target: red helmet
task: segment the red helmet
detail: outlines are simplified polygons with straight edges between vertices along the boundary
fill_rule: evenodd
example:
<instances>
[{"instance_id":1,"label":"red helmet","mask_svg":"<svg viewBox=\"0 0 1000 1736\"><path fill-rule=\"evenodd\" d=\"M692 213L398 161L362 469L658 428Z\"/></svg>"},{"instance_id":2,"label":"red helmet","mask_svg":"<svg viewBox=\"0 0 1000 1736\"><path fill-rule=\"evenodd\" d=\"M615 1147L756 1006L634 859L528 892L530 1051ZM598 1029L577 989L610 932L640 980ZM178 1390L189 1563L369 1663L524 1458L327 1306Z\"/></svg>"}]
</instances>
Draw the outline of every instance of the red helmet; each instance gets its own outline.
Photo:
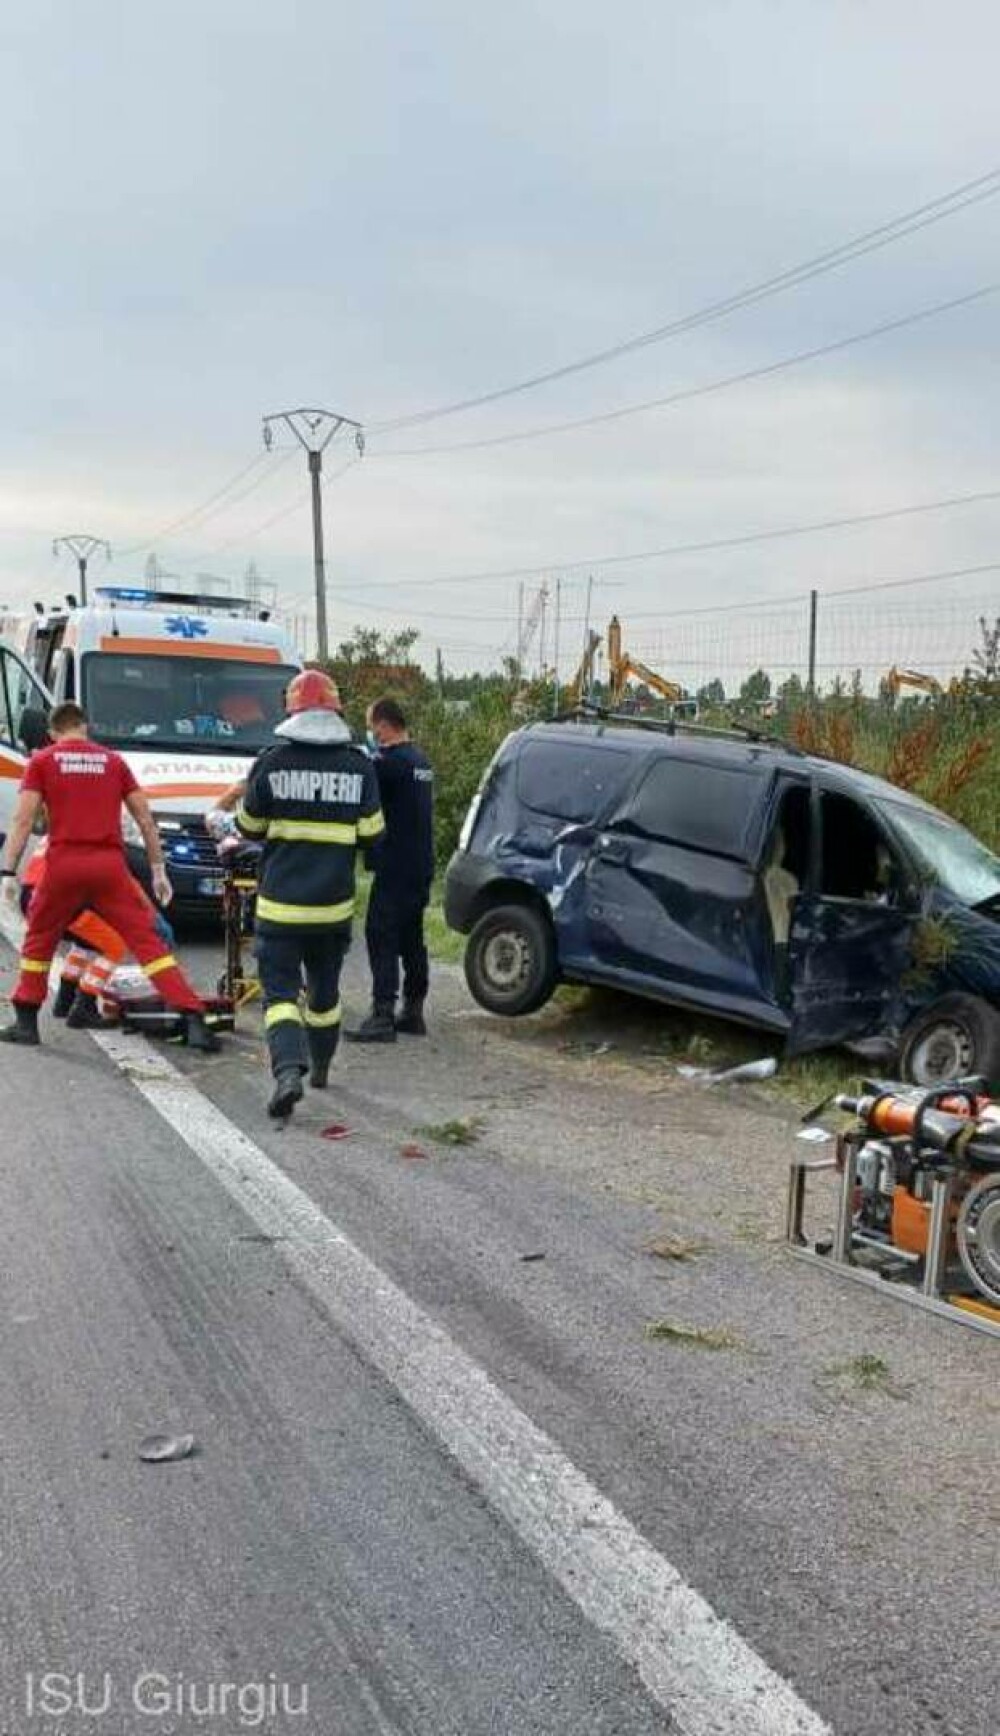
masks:
<instances>
[{"instance_id":1,"label":"red helmet","mask_svg":"<svg viewBox=\"0 0 1000 1736\"><path fill-rule=\"evenodd\" d=\"M290 682L285 695L285 708L289 715L314 710L341 711L340 694L334 681L322 671L309 669L301 672Z\"/></svg>"}]
</instances>

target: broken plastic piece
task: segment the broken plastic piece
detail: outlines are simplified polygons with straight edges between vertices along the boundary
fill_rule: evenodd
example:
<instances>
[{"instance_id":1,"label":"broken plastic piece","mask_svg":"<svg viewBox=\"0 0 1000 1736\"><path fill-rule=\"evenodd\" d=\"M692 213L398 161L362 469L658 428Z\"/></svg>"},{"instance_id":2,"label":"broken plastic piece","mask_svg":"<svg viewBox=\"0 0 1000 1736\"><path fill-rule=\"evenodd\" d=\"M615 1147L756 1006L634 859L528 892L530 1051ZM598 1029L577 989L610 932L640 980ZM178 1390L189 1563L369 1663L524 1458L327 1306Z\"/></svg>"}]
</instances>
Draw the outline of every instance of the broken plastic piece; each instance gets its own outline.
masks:
<instances>
[{"instance_id":1,"label":"broken plastic piece","mask_svg":"<svg viewBox=\"0 0 1000 1736\"><path fill-rule=\"evenodd\" d=\"M144 1438L138 1449L140 1459L148 1463L158 1463L179 1461L188 1457L194 1452L194 1434L175 1435L161 1434L154 1434Z\"/></svg>"}]
</instances>

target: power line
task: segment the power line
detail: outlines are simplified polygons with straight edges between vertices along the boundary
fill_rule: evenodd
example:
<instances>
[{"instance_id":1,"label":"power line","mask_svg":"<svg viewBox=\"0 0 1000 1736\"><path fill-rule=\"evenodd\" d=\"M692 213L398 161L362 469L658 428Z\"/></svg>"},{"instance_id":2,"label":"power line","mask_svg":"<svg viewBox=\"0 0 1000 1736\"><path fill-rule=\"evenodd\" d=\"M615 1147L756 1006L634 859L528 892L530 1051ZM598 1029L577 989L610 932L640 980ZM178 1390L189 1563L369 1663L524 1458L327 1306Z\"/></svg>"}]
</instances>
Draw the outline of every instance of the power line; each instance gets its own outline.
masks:
<instances>
[{"instance_id":1,"label":"power line","mask_svg":"<svg viewBox=\"0 0 1000 1736\"><path fill-rule=\"evenodd\" d=\"M436 446L377 451L372 456L383 460L404 457L416 457L486 449L534 440L616 421L638 414L703 397L734 386L774 375L789 368L839 352L859 343L874 339L972 304L998 292L1000 283L991 283L965 295L938 303L820 346L796 353L767 364L697 386L680 390L663 397L622 406L600 413L500 435Z\"/></svg>"},{"instance_id":2,"label":"power line","mask_svg":"<svg viewBox=\"0 0 1000 1736\"><path fill-rule=\"evenodd\" d=\"M803 535L853 527L1000 499L1000 489L983 491L836 518L832 518L721 538L669 545L622 555L604 555L566 561L550 560L535 566L487 570L450 576L372 581L368 589L398 588L401 582L409 586L441 586L523 578L558 572L563 575L580 571L734 548Z\"/></svg>"},{"instance_id":3,"label":"power line","mask_svg":"<svg viewBox=\"0 0 1000 1736\"><path fill-rule=\"evenodd\" d=\"M198 506L170 522L153 535L133 544L116 550L120 555L132 555L163 541L177 530L187 526L197 519L210 514L210 509L225 497L247 477L267 462L267 453L261 453L243 467L219 489Z\"/></svg>"},{"instance_id":4,"label":"power line","mask_svg":"<svg viewBox=\"0 0 1000 1736\"><path fill-rule=\"evenodd\" d=\"M768 608L782 608L808 601L809 589L733 602L666 610L628 610L628 620L665 620L722 615ZM1000 561L884 580L870 579L844 587L829 589L814 587L821 601L871 592L942 582L1000 571ZM422 611L390 603L372 604L364 597L344 593L344 600L352 605L383 613L390 612L432 621L479 622L486 623L509 622L510 612L493 615L456 613L450 609L439 611ZM584 622L584 615L563 615L564 622Z\"/></svg>"},{"instance_id":5,"label":"power line","mask_svg":"<svg viewBox=\"0 0 1000 1736\"><path fill-rule=\"evenodd\" d=\"M656 328L579 359L488 392L370 426L370 432L378 434L408 428L484 406L585 371L716 320L831 271L1000 193L1000 169L993 170L846 242L734 294Z\"/></svg>"},{"instance_id":6,"label":"power line","mask_svg":"<svg viewBox=\"0 0 1000 1736\"><path fill-rule=\"evenodd\" d=\"M300 508L307 497L299 488L293 500L270 515L250 530L237 533L223 542L201 551L202 557L215 555L241 543L253 540L273 525L288 517ZM357 457L353 457L336 470L327 474L323 482L324 489L330 486L360 461ZM289 449L283 462L294 455L294 449Z\"/></svg>"}]
</instances>

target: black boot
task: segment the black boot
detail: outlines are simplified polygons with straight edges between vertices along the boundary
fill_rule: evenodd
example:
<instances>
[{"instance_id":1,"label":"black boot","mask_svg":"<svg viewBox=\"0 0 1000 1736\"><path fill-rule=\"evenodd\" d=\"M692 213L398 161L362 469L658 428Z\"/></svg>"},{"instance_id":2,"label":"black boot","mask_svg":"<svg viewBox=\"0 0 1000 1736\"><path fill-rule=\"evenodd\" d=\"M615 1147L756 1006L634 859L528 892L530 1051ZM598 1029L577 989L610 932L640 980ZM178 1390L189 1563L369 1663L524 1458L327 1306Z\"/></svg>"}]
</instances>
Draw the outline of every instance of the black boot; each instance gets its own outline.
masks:
<instances>
[{"instance_id":1,"label":"black boot","mask_svg":"<svg viewBox=\"0 0 1000 1736\"><path fill-rule=\"evenodd\" d=\"M190 1013L186 1015L185 1028L186 1042L189 1049L209 1054L219 1052L222 1046L219 1037L207 1021L204 1013Z\"/></svg>"},{"instance_id":2,"label":"black boot","mask_svg":"<svg viewBox=\"0 0 1000 1736\"><path fill-rule=\"evenodd\" d=\"M268 1105L268 1113L272 1118L282 1120L287 1119L304 1094L301 1071L298 1067L281 1069L276 1075L274 1089Z\"/></svg>"},{"instance_id":3,"label":"black boot","mask_svg":"<svg viewBox=\"0 0 1000 1736\"><path fill-rule=\"evenodd\" d=\"M71 1009L77 993L77 983L75 979L63 977L60 981L59 987L51 1009L53 1017L57 1019L66 1019Z\"/></svg>"},{"instance_id":4,"label":"black boot","mask_svg":"<svg viewBox=\"0 0 1000 1736\"><path fill-rule=\"evenodd\" d=\"M308 1028L307 1034L310 1062L309 1084L315 1089L324 1089L328 1086L330 1069L337 1046L339 1034L338 1029Z\"/></svg>"},{"instance_id":5,"label":"black boot","mask_svg":"<svg viewBox=\"0 0 1000 1736\"><path fill-rule=\"evenodd\" d=\"M423 1015L423 1001L418 999L413 1001L404 1001L401 1013L395 1018L395 1027L397 1032L416 1036L426 1036L427 1030Z\"/></svg>"},{"instance_id":6,"label":"black boot","mask_svg":"<svg viewBox=\"0 0 1000 1736\"><path fill-rule=\"evenodd\" d=\"M396 1026L391 1005L375 1003L369 1015L358 1028L344 1032L348 1041L363 1043L387 1043L394 1042L396 1038Z\"/></svg>"},{"instance_id":7,"label":"black boot","mask_svg":"<svg viewBox=\"0 0 1000 1736\"><path fill-rule=\"evenodd\" d=\"M13 1007L15 1022L0 1029L0 1042L25 1046L38 1046L40 1040L38 1030L38 1006L24 1005L15 1003Z\"/></svg>"},{"instance_id":8,"label":"black boot","mask_svg":"<svg viewBox=\"0 0 1000 1736\"><path fill-rule=\"evenodd\" d=\"M112 1023L101 1015L96 998L78 989L75 995L66 1020L67 1028L76 1030L83 1029L108 1029Z\"/></svg>"}]
</instances>

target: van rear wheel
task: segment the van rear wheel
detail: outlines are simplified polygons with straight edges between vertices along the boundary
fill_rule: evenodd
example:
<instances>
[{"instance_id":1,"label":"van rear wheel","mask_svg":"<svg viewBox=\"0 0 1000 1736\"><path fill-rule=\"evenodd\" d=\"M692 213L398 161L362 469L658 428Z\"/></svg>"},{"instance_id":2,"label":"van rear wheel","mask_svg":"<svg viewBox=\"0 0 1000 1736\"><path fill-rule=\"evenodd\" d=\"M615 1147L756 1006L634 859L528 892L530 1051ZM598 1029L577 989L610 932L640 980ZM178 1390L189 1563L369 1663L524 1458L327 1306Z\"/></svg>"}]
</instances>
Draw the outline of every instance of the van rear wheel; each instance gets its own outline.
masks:
<instances>
[{"instance_id":1,"label":"van rear wheel","mask_svg":"<svg viewBox=\"0 0 1000 1736\"><path fill-rule=\"evenodd\" d=\"M550 998L557 980L556 944L551 922L542 911L526 904L500 905L486 912L474 927L465 952L465 979L475 1000L488 1011L509 1017L520 1016L536 1011Z\"/></svg>"},{"instance_id":2,"label":"van rear wheel","mask_svg":"<svg viewBox=\"0 0 1000 1736\"><path fill-rule=\"evenodd\" d=\"M924 1009L912 1020L903 1033L900 1048L901 1069L905 1078L916 1084L929 1087L960 1077L982 1075L993 1085L1000 1083L1000 1015L988 1003L977 997L961 993L944 995Z\"/></svg>"}]
</instances>

